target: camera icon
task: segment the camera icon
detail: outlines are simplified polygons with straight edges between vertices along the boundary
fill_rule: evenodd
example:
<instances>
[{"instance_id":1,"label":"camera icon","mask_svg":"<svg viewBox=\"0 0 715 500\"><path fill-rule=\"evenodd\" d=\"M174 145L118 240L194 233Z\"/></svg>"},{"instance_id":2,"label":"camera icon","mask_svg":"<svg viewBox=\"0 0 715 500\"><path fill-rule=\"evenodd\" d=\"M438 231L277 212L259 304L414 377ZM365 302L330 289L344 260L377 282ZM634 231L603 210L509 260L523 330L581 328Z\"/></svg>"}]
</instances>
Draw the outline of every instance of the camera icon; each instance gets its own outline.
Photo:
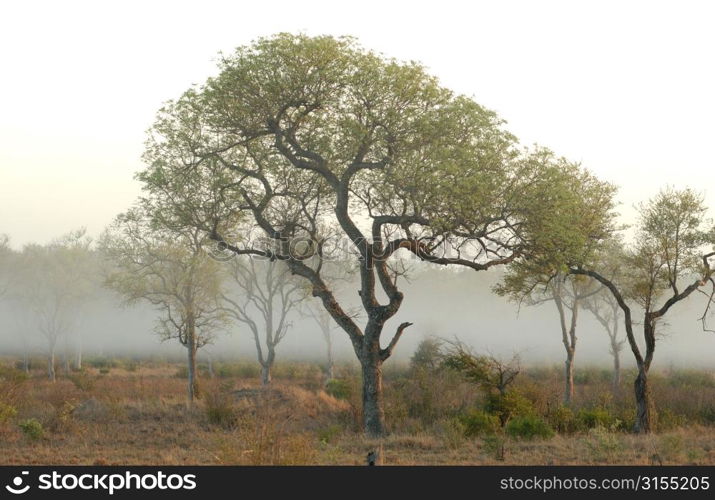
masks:
<instances>
[{"instance_id":1,"label":"camera icon","mask_svg":"<svg viewBox=\"0 0 715 500\"><path fill-rule=\"evenodd\" d=\"M17 495L26 493L30 489L29 485L22 486L24 480L23 476L29 475L29 471L22 471L20 476L14 477L11 485L5 485L6 490L13 494Z\"/></svg>"}]
</instances>

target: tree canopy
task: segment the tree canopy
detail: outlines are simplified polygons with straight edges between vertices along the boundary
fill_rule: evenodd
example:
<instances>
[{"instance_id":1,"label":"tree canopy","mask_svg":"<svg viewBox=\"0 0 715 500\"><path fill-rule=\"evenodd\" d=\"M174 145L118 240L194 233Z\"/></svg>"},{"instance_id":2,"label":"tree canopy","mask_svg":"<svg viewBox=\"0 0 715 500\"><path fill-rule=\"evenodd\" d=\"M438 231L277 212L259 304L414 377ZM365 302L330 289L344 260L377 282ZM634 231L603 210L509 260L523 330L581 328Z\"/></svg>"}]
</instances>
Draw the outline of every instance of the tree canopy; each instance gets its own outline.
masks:
<instances>
[{"instance_id":1,"label":"tree canopy","mask_svg":"<svg viewBox=\"0 0 715 500\"><path fill-rule=\"evenodd\" d=\"M150 132L145 155L146 169L137 175L166 226L198 228L231 253L285 260L291 272L308 280L313 293L349 337L363 366L363 378L376 378L369 391L379 393L379 365L389 357L408 323L400 324L386 347L379 343L384 324L397 313L404 298L397 284L396 260L408 257L440 265L454 265L480 270L508 263L528 254L558 254L558 262L576 259L610 231L613 188L582 168L543 149L523 150L498 116L469 97L452 93L418 64L400 62L361 48L354 39L281 34L241 47L221 61L220 74L165 105ZM324 261L348 255L359 262L360 298L367 320L361 326L343 309L322 272ZM372 429L382 433L381 422Z\"/></svg>"}]
</instances>

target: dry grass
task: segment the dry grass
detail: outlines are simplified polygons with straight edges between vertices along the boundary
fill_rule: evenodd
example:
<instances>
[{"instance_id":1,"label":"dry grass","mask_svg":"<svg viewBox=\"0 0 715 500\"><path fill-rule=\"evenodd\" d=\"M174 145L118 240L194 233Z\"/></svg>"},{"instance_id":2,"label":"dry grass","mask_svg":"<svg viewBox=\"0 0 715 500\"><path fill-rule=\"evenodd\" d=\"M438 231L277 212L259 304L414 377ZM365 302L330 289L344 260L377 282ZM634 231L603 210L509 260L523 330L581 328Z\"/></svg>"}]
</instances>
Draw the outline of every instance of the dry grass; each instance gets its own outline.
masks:
<instances>
[{"instance_id":1,"label":"dry grass","mask_svg":"<svg viewBox=\"0 0 715 500\"><path fill-rule=\"evenodd\" d=\"M406 389L404 380L398 383L387 382L388 413L393 433L379 442L367 439L356 431L355 395L340 401L302 380L278 380L269 391L235 377L203 383L204 398L190 409L185 402L185 380L175 376L177 366L125 369L116 368L104 375L90 369L79 379L62 378L53 384L38 374L28 380L0 377L0 401L18 410L0 429L0 464L282 464L364 464L368 450L382 449L382 462L387 465L414 464L547 464L715 464L715 426L692 424L649 436L639 436L597 428L565 436L561 434L546 440L518 440L507 438L465 438L450 416L443 414L453 405L462 406L476 399L464 386L456 385L447 390L448 403L434 399L440 394L431 387L421 398L412 388L412 405L392 389ZM537 405L549 406L554 396L548 387L526 380L521 387ZM16 423L35 417L45 428L44 438L33 441L24 435ZM659 390L659 398L671 397L682 411L696 412L676 389L665 384ZM601 382L581 387L581 397L606 398ZM211 408L219 408L226 421L209 418ZM690 405L709 404L700 395ZM422 408L431 418L420 418Z\"/></svg>"}]
</instances>

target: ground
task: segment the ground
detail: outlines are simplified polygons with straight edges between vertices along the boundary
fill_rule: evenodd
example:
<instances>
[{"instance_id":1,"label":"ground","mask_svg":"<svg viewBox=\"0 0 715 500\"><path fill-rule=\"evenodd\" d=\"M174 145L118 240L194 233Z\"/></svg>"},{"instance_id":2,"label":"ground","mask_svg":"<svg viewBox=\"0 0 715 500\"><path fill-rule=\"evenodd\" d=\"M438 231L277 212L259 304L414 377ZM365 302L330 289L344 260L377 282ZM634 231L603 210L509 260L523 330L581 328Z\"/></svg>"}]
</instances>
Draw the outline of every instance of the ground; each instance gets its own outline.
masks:
<instances>
[{"instance_id":1,"label":"ground","mask_svg":"<svg viewBox=\"0 0 715 500\"><path fill-rule=\"evenodd\" d=\"M368 451L380 449L383 464L508 464L533 465L592 464L715 464L715 426L683 423L645 437L601 426L546 438L526 439L496 436L466 437L461 429L448 424L449 420L435 426L417 425L407 413L396 410L400 405L388 397L391 390L396 391L399 384L387 385L388 423L394 430L380 442L364 438L359 431L359 412L349 398L336 398L323 391L317 372L296 370L276 379L271 390L262 389L255 377L229 376L202 380L202 397L192 407L186 404L186 380L181 377L180 365L166 364L121 368L86 368L50 383L39 371L28 378L6 369L0 390L0 464L172 465L211 464L364 464ZM26 423L34 419L41 425L35 435Z\"/></svg>"}]
</instances>

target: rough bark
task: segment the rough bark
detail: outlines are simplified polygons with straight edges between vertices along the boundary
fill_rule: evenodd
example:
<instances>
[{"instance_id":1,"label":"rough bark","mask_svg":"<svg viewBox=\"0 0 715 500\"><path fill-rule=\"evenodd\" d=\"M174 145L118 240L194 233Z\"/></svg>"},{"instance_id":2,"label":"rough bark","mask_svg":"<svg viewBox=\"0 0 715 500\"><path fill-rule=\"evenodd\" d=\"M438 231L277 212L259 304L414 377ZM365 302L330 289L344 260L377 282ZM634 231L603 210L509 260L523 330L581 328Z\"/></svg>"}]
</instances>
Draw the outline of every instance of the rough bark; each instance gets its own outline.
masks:
<instances>
[{"instance_id":1,"label":"rough bark","mask_svg":"<svg viewBox=\"0 0 715 500\"><path fill-rule=\"evenodd\" d=\"M385 435L384 411L382 402L383 398L382 385L382 363L379 352L379 344L376 349L374 344L365 346L359 359L361 364L362 372L363 392L362 396L363 410L363 423L366 434L370 437L375 438Z\"/></svg>"},{"instance_id":2,"label":"rough bark","mask_svg":"<svg viewBox=\"0 0 715 500\"><path fill-rule=\"evenodd\" d=\"M271 367L268 363L262 363L261 366L261 382L263 386L269 386L272 380Z\"/></svg>"},{"instance_id":3,"label":"rough bark","mask_svg":"<svg viewBox=\"0 0 715 500\"><path fill-rule=\"evenodd\" d=\"M655 414L654 406L648 380L648 369L644 365L640 365L637 377L634 382L634 386L636 402L636 417L634 429L635 433L649 433L653 431L655 426L654 424Z\"/></svg>"}]
</instances>

